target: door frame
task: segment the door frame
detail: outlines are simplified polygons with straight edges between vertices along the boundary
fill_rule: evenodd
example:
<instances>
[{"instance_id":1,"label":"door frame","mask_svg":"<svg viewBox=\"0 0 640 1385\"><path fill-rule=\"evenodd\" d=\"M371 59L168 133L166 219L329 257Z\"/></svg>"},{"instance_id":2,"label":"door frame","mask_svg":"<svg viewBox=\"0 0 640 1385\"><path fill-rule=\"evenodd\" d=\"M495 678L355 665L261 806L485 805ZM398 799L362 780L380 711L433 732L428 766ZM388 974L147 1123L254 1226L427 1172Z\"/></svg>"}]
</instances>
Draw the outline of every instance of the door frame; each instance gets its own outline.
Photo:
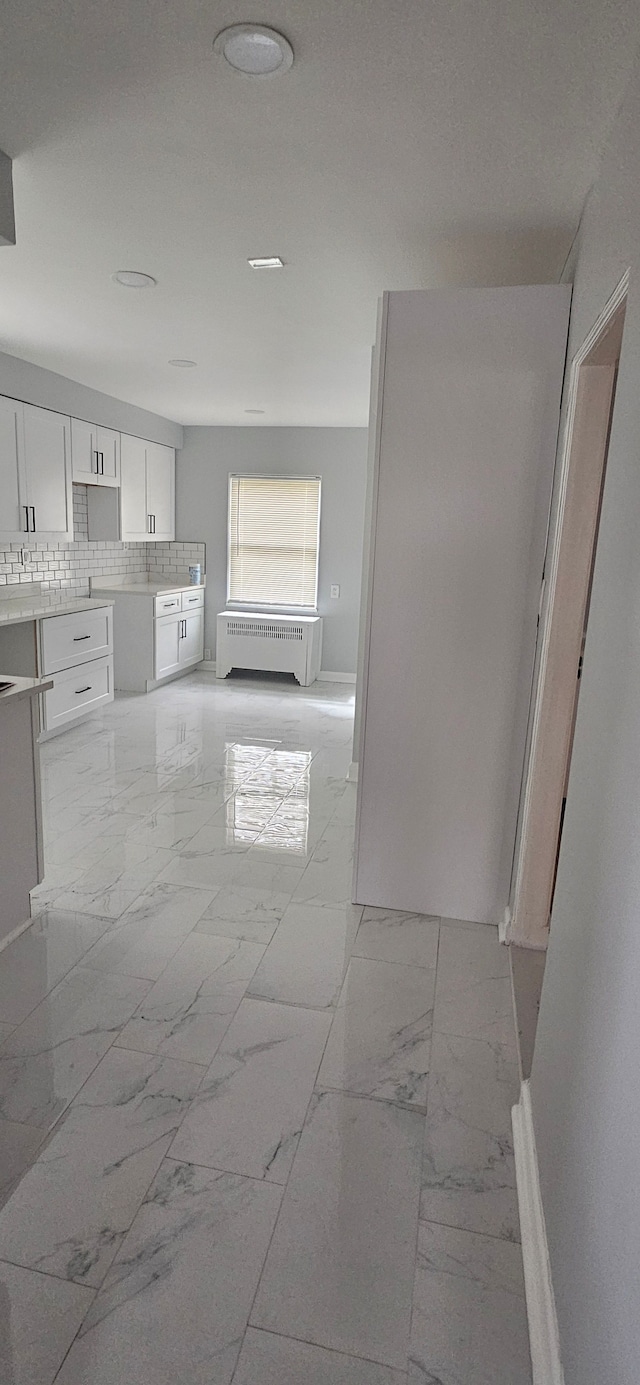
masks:
<instances>
[{"instance_id":1,"label":"door frame","mask_svg":"<svg viewBox=\"0 0 640 1385\"><path fill-rule=\"evenodd\" d=\"M536 949L547 947L563 802L570 761L580 662L579 650L572 670L573 644L581 642L586 623L616 383L617 363L607 359L607 341L623 327L629 283L627 270L571 363L555 521L550 524L541 596L539 640L540 652L532 690L528 752L523 771L512 877L512 895L502 931L504 941ZM595 435L591 427L596 413L597 423ZM572 566L566 563L571 548Z\"/></svg>"}]
</instances>

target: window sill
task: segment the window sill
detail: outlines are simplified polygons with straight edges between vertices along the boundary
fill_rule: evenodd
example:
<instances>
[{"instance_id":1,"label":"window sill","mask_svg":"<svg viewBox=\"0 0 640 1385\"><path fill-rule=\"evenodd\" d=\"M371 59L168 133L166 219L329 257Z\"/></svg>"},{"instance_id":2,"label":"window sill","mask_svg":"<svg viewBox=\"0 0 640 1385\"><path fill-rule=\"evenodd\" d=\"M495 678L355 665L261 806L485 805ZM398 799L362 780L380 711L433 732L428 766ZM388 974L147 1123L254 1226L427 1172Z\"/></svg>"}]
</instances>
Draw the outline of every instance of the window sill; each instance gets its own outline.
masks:
<instances>
[{"instance_id":1,"label":"window sill","mask_svg":"<svg viewBox=\"0 0 640 1385\"><path fill-rule=\"evenodd\" d=\"M231 612L235 611L254 612L260 614L278 616L319 616L319 611L317 607L266 606L258 603L244 603L227 601L225 609Z\"/></svg>"}]
</instances>

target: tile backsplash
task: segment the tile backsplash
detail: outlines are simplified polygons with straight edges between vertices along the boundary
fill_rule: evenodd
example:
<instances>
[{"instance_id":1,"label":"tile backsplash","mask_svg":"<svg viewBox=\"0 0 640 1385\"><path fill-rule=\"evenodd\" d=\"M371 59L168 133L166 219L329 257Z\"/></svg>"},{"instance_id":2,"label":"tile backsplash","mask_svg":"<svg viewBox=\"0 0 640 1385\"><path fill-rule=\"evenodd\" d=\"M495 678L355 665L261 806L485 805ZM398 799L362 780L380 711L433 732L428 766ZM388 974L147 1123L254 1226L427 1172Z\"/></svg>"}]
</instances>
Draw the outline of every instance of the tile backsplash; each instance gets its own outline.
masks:
<instances>
[{"instance_id":1,"label":"tile backsplash","mask_svg":"<svg viewBox=\"0 0 640 1385\"><path fill-rule=\"evenodd\" d=\"M90 578L109 577L145 572L154 577L178 578L186 573L189 565L199 562L205 572L205 546L201 543L130 543L88 540L87 486L73 484L74 542L67 544L33 542L33 536L25 535L25 543L15 542L6 549L0 548L0 588L38 582L44 590L69 592L74 595L88 595Z\"/></svg>"}]
</instances>

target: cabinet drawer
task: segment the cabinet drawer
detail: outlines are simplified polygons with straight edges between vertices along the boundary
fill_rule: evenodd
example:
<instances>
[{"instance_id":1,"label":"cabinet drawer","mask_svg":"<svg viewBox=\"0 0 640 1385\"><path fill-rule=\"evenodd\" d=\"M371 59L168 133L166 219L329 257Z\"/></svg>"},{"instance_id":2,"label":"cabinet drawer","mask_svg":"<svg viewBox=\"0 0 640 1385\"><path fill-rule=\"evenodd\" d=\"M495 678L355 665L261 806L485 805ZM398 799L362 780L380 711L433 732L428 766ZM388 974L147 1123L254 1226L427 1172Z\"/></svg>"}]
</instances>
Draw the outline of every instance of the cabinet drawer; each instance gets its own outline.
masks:
<instances>
[{"instance_id":1,"label":"cabinet drawer","mask_svg":"<svg viewBox=\"0 0 640 1385\"><path fill-rule=\"evenodd\" d=\"M160 596L155 596L155 616L158 617L181 611L181 594L179 591Z\"/></svg>"},{"instance_id":2,"label":"cabinet drawer","mask_svg":"<svg viewBox=\"0 0 640 1385\"><path fill-rule=\"evenodd\" d=\"M112 631L112 606L46 618L41 623L41 645L42 655L41 668L43 674L52 674L64 669L68 669L85 662L111 653L113 648Z\"/></svg>"},{"instance_id":3,"label":"cabinet drawer","mask_svg":"<svg viewBox=\"0 0 640 1385\"><path fill-rule=\"evenodd\" d=\"M44 693L44 730L50 731L103 704L113 700L113 657L109 657L94 660L81 667L68 669L55 675L53 688Z\"/></svg>"},{"instance_id":4,"label":"cabinet drawer","mask_svg":"<svg viewBox=\"0 0 640 1385\"><path fill-rule=\"evenodd\" d=\"M204 590L201 588L196 588L193 590L184 590L182 593L182 608L182 612L203 606L204 602Z\"/></svg>"}]
</instances>

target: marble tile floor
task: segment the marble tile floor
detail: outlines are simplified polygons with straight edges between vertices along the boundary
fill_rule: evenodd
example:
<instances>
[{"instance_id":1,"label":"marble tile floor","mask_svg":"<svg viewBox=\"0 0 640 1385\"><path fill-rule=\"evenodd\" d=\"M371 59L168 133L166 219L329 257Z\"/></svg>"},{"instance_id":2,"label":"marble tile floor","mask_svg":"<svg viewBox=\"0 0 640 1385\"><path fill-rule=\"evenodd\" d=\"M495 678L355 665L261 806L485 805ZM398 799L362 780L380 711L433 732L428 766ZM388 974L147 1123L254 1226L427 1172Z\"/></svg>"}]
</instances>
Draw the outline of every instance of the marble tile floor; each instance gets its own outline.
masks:
<instances>
[{"instance_id":1,"label":"marble tile floor","mask_svg":"<svg viewBox=\"0 0 640 1385\"><path fill-rule=\"evenodd\" d=\"M349 892L356 790L345 779L351 756L353 689L323 683L305 690L275 681L225 680L200 672L142 698L127 697L42 748L47 876L32 898L33 926L0 955L0 1379L10 1385L227 1385L531 1385L510 1119L519 1081L508 959L491 927L351 905Z\"/></svg>"}]
</instances>

